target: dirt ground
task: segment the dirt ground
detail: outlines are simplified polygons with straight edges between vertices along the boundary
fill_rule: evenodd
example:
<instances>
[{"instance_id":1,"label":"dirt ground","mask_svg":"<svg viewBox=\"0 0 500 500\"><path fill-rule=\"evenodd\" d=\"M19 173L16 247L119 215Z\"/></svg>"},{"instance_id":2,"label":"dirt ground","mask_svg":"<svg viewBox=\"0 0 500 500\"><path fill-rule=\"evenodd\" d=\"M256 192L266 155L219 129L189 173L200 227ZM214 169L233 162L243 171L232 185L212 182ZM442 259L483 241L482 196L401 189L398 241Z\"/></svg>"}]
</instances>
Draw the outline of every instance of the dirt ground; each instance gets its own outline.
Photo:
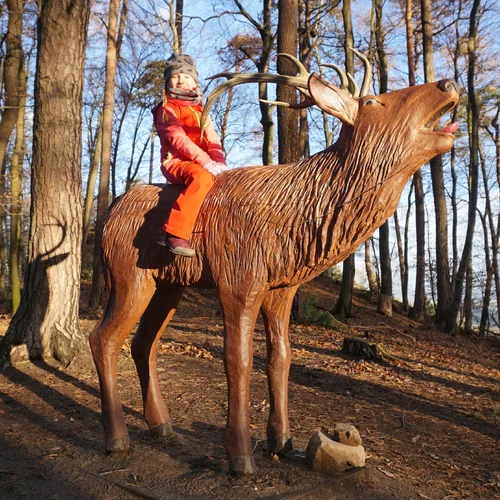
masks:
<instances>
[{"instance_id":1,"label":"dirt ground","mask_svg":"<svg viewBox=\"0 0 500 500\"><path fill-rule=\"evenodd\" d=\"M128 342L121 351L119 374L121 394L133 448L130 457L118 460L104 455L98 383L94 368L66 370L43 363L29 363L0 371L0 499L245 499L262 498L293 499L477 499L500 498L500 452L499 437L500 407L500 342L462 336L450 337L437 332L430 323L420 325L397 313L390 319L377 314L375 305L357 296L349 324L355 336L367 335L397 358L381 363L360 361L338 354L346 333L317 326L292 324L290 328L293 356L290 380L290 418L295 448L289 457L276 461L265 453L265 429L268 407L267 384L265 374L265 340L261 321L257 326L254 345L255 356L250 409L257 473L252 479L231 478L223 446L223 434L227 405L222 353L222 320L214 292L189 290L160 344L158 362L161 385L177 434L176 439L159 440L149 436L142 414L140 390ZM318 429L329 430L338 422L352 423L359 429L367 454L367 467L332 477L308 471L303 454L311 435ZM303 288L331 305L338 292L332 281L321 278ZM83 316L80 326L89 333L96 319ZM0 336L5 331L10 318L5 315L0 318Z\"/></svg>"}]
</instances>

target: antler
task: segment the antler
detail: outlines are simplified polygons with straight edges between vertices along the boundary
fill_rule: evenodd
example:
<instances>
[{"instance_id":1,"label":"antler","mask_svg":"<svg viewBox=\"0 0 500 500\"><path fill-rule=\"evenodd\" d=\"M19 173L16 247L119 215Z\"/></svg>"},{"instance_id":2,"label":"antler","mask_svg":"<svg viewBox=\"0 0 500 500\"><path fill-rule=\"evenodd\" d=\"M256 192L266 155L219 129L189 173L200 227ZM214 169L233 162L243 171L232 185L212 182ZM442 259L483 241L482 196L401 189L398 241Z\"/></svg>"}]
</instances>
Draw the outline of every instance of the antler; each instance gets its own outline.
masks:
<instances>
[{"instance_id":1,"label":"antler","mask_svg":"<svg viewBox=\"0 0 500 500\"><path fill-rule=\"evenodd\" d=\"M289 103L278 101L273 101L261 100L261 102L293 108L300 109L312 106L315 103L309 93L307 84L310 74L299 60L290 54L280 53L277 57L287 57L297 65L300 73L296 76L291 76L278 74L260 73L241 73L243 74L225 72L217 74L206 79L209 80L224 77L227 81L215 88L208 96L200 121L200 137L202 136L204 127L210 110L215 100L227 90L237 85L248 83L261 82L291 85L301 92L305 97L304 101L297 103ZM351 49L363 63L365 70L361 91L358 86L352 75L344 72L341 68L336 65L330 64L323 64L322 66L329 67L335 70L341 79L341 89L347 91L350 81L354 89L353 97L363 96L367 94L371 85L372 75L371 65L367 58L355 49Z\"/></svg>"},{"instance_id":2,"label":"antler","mask_svg":"<svg viewBox=\"0 0 500 500\"><path fill-rule=\"evenodd\" d=\"M217 87L208 95L201 118L200 123L201 134L203 134L203 129L207 119L210 110L215 100L227 90L237 85L248 83L261 82L283 84L293 86L303 94L306 98L302 103L294 104L270 101L262 101L271 104L300 108L313 105L314 103L310 96L308 89L307 82L310 75L301 62L293 56L281 52L278 56L286 57L293 61L297 66L300 72L297 76L263 73L236 73L222 72L206 79L211 80L222 77L228 80Z\"/></svg>"},{"instance_id":3,"label":"antler","mask_svg":"<svg viewBox=\"0 0 500 500\"><path fill-rule=\"evenodd\" d=\"M362 62L365 70L361 90L352 75L343 71L339 66L332 64L322 64L322 66L331 68L335 70L341 79L342 84L341 88L346 90L350 81L354 90L352 94L353 97L362 97L368 94L372 80L372 71L371 64L365 56L353 48L349 49L354 52Z\"/></svg>"}]
</instances>

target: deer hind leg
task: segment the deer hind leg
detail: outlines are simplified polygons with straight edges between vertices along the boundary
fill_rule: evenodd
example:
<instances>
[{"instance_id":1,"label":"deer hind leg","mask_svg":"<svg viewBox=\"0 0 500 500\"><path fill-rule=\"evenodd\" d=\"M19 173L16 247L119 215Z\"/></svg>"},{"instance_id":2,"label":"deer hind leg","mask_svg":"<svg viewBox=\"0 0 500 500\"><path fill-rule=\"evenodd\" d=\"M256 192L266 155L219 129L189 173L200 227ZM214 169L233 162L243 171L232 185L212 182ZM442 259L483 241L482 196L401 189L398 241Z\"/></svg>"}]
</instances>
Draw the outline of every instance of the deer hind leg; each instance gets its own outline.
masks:
<instances>
[{"instance_id":1,"label":"deer hind leg","mask_svg":"<svg viewBox=\"0 0 500 500\"><path fill-rule=\"evenodd\" d=\"M267 426L268 451L273 454L284 455L293 449L292 440L288 418L288 381L291 359L291 354L288 335L289 320L293 299L298 287L270 290L266 295L261 307L261 311L265 326L267 342L267 372L270 400L270 411Z\"/></svg>"},{"instance_id":2,"label":"deer hind leg","mask_svg":"<svg viewBox=\"0 0 500 500\"><path fill-rule=\"evenodd\" d=\"M161 394L157 376L156 363L157 344L165 327L174 314L178 303L184 291L181 287L173 288L157 289L141 319L137 332L132 341L132 355L135 362L141 385L143 401L144 415L152 435L160 437L172 436L173 432L170 416Z\"/></svg>"},{"instance_id":3,"label":"deer hind leg","mask_svg":"<svg viewBox=\"0 0 500 500\"><path fill-rule=\"evenodd\" d=\"M224 338L224 361L228 387L228 416L224 439L225 446L229 457L229 468L232 473L239 474L253 474L256 470L251 443L248 405L249 401L250 379L253 361L253 335L256 319L265 292L248 287L244 290L240 289L236 292L226 289L218 289L224 318L225 333Z\"/></svg>"},{"instance_id":4,"label":"deer hind leg","mask_svg":"<svg viewBox=\"0 0 500 500\"><path fill-rule=\"evenodd\" d=\"M114 284L111 290L103 317L91 333L89 340L99 378L102 407L102 421L104 429L106 442L105 447L106 451L116 455L127 452L129 448L129 439L124 417L117 384L117 358L124 341L138 321L146 308L154 292L154 286L141 286L139 294L136 288L121 286Z\"/></svg>"}]
</instances>

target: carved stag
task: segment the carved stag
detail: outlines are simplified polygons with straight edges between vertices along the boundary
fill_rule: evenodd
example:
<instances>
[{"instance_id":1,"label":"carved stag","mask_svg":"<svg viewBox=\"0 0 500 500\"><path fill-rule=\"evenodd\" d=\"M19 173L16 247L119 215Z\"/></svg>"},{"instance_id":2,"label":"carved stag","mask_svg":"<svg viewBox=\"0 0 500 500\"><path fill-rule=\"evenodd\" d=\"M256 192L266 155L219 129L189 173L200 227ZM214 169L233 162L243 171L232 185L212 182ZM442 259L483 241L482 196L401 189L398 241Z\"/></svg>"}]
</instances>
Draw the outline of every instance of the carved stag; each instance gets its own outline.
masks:
<instances>
[{"instance_id":1,"label":"carved stag","mask_svg":"<svg viewBox=\"0 0 500 500\"><path fill-rule=\"evenodd\" d=\"M375 96L366 95L369 83L365 80L360 97L356 97L313 74L308 77L302 72L291 79L278 75L255 75L229 80L209 98L210 104L224 88L246 81L271 81L295 85L305 96L303 106L315 105L343 122L338 141L327 149L295 164L233 169L218 176L201 210L191 242L197 253L193 259L175 256L156 244L163 222L182 187L145 185L133 188L113 203L104 228L102 250L109 295L104 315L91 334L90 342L100 381L106 450L113 453L126 452L130 445L117 386L117 357L124 340L139 320L139 326L132 342L132 353L141 383L145 418L153 435L168 436L173 432L170 416L161 395L156 370L156 346L164 328L172 317L186 286L217 289L224 320L224 358L228 387L228 415L224 439L231 471L246 474L255 472L248 410L254 325L260 309L264 321L267 338L267 372L270 395L270 412L266 431L270 453L285 454L293 448L288 417L288 379L291 357L288 336L289 316L293 297L298 287L348 256L394 213L406 182L420 166L436 155L447 152L452 146L457 125L453 124L442 130L434 130L439 118L458 103L457 83L449 79Z\"/></svg>"}]
</instances>

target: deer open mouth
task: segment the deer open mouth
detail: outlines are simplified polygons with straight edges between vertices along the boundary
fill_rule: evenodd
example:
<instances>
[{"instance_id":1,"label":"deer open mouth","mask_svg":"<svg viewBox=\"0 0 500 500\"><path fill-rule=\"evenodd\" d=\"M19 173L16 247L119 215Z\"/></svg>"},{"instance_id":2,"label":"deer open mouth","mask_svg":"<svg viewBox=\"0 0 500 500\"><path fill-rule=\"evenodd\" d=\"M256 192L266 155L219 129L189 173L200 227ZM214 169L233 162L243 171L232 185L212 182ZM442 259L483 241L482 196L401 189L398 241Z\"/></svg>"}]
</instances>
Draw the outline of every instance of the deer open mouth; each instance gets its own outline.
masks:
<instances>
[{"instance_id":1,"label":"deer open mouth","mask_svg":"<svg viewBox=\"0 0 500 500\"><path fill-rule=\"evenodd\" d=\"M459 126L458 122L454 122L448 125L444 128L439 130L435 130L435 128L441 118L451 109L456 105L456 101L452 101L446 104L432 115L425 124L424 127L427 130L432 132L452 134L457 131Z\"/></svg>"}]
</instances>

